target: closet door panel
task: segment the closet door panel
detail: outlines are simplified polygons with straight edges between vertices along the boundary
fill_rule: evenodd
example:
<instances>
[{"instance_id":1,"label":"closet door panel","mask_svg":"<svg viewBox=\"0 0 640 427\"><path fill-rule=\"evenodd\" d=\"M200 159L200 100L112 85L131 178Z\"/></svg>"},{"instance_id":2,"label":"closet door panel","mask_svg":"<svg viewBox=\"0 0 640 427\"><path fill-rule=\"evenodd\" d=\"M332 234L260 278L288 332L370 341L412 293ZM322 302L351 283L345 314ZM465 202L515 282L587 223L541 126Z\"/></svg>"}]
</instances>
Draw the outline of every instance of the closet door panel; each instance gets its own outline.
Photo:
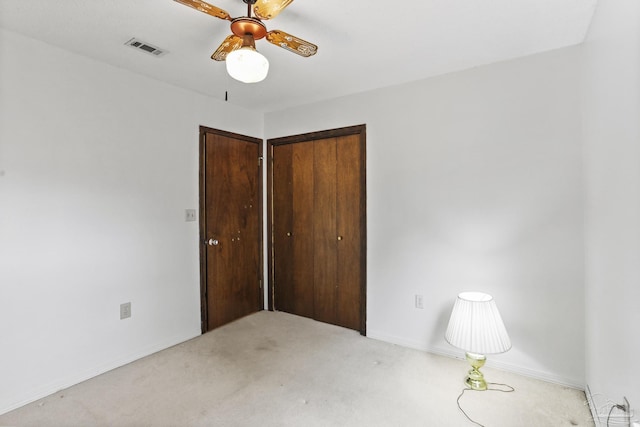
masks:
<instances>
[{"instance_id":1,"label":"closet door panel","mask_svg":"<svg viewBox=\"0 0 640 427\"><path fill-rule=\"evenodd\" d=\"M337 241L336 228L336 142L334 138L314 141L314 211L313 215L314 241L315 252L314 261L314 319L329 323L335 323L336 311L337 260L336 245Z\"/></svg>"},{"instance_id":2,"label":"closet door panel","mask_svg":"<svg viewBox=\"0 0 640 427\"><path fill-rule=\"evenodd\" d=\"M314 318L314 239L313 225L314 205L314 175L313 171L314 159L314 148L312 143L300 143L292 145L292 173L293 180L292 203L293 219L291 237L293 251L291 261L286 267L292 270L293 286L293 308L292 313L307 317Z\"/></svg>"},{"instance_id":3,"label":"closet door panel","mask_svg":"<svg viewBox=\"0 0 640 427\"><path fill-rule=\"evenodd\" d=\"M336 311L337 315L336 324L356 330L360 328L361 306L361 266L363 230L361 230L363 202L361 198L360 185L362 165L360 140L359 135L348 135L340 138L337 147L336 205L337 231L338 238L337 245L337 276Z\"/></svg>"},{"instance_id":4,"label":"closet door panel","mask_svg":"<svg viewBox=\"0 0 640 427\"><path fill-rule=\"evenodd\" d=\"M276 214L273 217L273 261L275 288L275 309L288 312L293 312L295 302L293 272L290 266L293 255L293 245L290 236L293 225L293 214L292 205L293 195L292 145L283 145L273 147L273 160L272 185L273 209Z\"/></svg>"}]
</instances>

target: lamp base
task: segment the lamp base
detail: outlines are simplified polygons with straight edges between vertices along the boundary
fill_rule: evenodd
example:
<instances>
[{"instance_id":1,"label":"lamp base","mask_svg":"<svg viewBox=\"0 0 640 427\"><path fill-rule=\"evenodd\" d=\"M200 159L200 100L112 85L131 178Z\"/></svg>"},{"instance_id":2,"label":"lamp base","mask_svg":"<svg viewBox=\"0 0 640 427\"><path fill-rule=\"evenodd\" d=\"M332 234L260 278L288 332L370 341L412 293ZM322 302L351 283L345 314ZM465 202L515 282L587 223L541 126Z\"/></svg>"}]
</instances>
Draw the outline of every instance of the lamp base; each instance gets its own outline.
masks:
<instances>
[{"instance_id":1,"label":"lamp base","mask_svg":"<svg viewBox=\"0 0 640 427\"><path fill-rule=\"evenodd\" d=\"M479 369L485 364L486 360L486 356L479 354L467 352L466 355L466 360L471 364L472 368L468 373L465 383L469 388L473 390L482 391L487 390L487 384L482 373Z\"/></svg>"}]
</instances>

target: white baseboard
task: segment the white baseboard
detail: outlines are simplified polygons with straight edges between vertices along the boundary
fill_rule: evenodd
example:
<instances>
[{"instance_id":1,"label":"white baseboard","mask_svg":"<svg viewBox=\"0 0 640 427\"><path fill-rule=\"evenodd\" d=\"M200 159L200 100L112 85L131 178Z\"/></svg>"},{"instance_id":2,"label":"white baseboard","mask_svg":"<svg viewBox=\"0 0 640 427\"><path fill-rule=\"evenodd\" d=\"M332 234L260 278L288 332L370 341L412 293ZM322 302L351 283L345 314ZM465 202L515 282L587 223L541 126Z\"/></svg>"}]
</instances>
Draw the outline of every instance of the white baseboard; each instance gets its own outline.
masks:
<instances>
[{"instance_id":1,"label":"white baseboard","mask_svg":"<svg viewBox=\"0 0 640 427\"><path fill-rule=\"evenodd\" d=\"M82 382L155 353L189 340L198 336L198 334L191 336L177 336L162 342L147 347L137 352L83 372L64 378L58 380L42 386L21 395L13 402L9 402L0 407L0 415L11 411Z\"/></svg>"},{"instance_id":2,"label":"white baseboard","mask_svg":"<svg viewBox=\"0 0 640 427\"><path fill-rule=\"evenodd\" d=\"M514 373L528 377L569 387L583 391L585 390L585 385L574 379L564 377L551 373L534 370L507 363L489 359L486 366ZM367 333L367 337L409 348L420 350L430 353L461 360L465 359L459 351L451 350L446 350L427 345L423 342L419 342L390 335L377 331L368 329Z\"/></svg>"},{"instance_id":3,"label":"white baseboard","mask_svg":"<svg viewBox=\"0 0 640 427\"><path fill-rule=\"evenodd\" d=\"M585 388L585 392L590 411L596 427L605 427L598 413L596 403L594 399L591 391L587 383Z\"/></svg>"}]
</instances>

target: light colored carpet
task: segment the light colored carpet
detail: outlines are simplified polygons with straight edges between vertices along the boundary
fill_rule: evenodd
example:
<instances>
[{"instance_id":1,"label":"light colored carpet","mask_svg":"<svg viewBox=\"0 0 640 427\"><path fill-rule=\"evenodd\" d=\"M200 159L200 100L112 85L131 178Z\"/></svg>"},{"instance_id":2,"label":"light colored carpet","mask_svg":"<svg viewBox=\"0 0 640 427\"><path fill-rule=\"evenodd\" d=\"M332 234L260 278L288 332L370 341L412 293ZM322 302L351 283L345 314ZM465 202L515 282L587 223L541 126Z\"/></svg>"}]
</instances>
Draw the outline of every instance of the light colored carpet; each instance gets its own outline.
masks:
<instances>
[{"instance_id":1,"label":"light colored carpet","mask_svg":"<svg viewBox=\"0 0 640 427\"><path fill-rule=\"evenodd\" d=\"M406 426L473 426L458 409L456 399L463 388L462 378L468 369L464 361L429 354L362 337L356 332L284 313L264 311L244 318L204 335L107 373L0 416L0 425L33 426ZM472 418L486 426L593 426L584 392L492 369L484 368L488 381L510 384L517 390L512 393L466 391L460 403Z\"/></svg>"}]
</instances>

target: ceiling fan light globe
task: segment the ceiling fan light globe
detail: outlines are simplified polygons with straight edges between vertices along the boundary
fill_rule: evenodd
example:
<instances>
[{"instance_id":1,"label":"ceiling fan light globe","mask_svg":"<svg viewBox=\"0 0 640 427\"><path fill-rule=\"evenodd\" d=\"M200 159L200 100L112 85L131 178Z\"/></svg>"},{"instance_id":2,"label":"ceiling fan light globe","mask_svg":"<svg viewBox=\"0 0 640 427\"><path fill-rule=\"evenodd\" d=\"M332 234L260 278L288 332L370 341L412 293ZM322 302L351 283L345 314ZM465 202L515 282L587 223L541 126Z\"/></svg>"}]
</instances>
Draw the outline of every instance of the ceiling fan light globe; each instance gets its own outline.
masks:
<instances>
[{"instance_id":1,"label":"ceiling fan light globe","mask_svg":"<svg viewBox=\"0 0 640 427\"><path fill-rule=\"evenodd\" d=\"M254 83L259 82L265 79L268 73L269 67L269 63L266 57L261 54L251 47L244 47L231 52L227 56L225 61L228 74L233 78L244 83Z\"/></svg>"}]
</instances>

